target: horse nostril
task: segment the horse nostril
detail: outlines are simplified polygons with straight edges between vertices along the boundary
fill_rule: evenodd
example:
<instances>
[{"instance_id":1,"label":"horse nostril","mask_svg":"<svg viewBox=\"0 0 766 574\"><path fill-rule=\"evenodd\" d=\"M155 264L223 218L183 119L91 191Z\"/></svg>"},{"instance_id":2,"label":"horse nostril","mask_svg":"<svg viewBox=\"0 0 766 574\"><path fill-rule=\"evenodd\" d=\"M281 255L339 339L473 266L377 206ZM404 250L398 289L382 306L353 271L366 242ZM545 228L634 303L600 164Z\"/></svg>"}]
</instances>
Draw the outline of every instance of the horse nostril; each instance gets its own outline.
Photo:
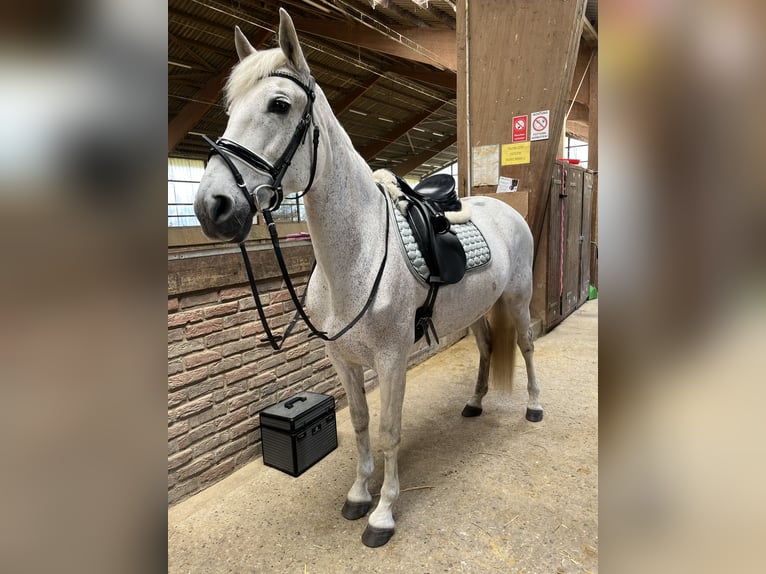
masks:
<instances>
[{"instance_id":1,"label":"horse nostril","mask_svg":"<svg viewBox=\"0 0 766 574\"><path fill-rule=\"evenodd\" d=\"M211 211L213 221L219 222L221 220L226 218L231 213L233 206L231 199L226 196L217 195L213 197L213 203Z\"/></svg>"}]
</instances>

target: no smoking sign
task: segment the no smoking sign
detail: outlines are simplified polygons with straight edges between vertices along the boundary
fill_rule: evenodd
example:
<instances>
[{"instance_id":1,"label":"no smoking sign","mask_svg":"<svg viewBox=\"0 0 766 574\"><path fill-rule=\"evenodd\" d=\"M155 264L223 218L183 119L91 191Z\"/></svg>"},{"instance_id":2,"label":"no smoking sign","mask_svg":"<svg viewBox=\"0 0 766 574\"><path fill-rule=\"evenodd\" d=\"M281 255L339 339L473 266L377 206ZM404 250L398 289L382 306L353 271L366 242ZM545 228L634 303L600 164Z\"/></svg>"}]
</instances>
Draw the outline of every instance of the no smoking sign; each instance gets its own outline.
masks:
<instances>
[{"instance_id":1,"label":"no smoking sign","mask_svg":"<svg viewBox=\"0 0 766 574\"><path fill-rule=\"evenodd\" d=\"M512 122L512 142L514 143L527 141L528 125L528 115L523 115L521 116L514 116Z\"/></svg>"},{"instance_id":2,"label":"no smoking sign","mask_svg":"<svg viewBox=\"0 0 766 574\"><path fill-rule=\"evenodd\" d=\"M549 138L550 126L550 111L548 110L543 111L533 112L531 115L531 128L530 141L544 140Z\"/></svg>"}]
</instances>

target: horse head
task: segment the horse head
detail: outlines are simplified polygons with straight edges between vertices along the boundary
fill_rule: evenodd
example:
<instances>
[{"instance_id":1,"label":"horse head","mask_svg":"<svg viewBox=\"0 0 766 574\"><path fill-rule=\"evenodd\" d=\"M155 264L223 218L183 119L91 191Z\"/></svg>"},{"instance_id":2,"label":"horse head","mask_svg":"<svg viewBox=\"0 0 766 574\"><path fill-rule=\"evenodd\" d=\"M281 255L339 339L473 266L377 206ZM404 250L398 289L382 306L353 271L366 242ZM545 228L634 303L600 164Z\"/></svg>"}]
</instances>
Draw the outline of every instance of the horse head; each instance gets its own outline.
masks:
<instances>
[{"instance_id":1,"label":"horse head","mask_svg":"<svg viewBox=\"0 0 766 574\"><path fill-rule=\"evenodd\" d=\"M232 70L225 88L225 100L229 120L223 136L211 144L211 155L195 199L194 210L205 234L212 238L240 243L247 237L256 211L273 210L279 206L283 194L309 189L313 179L317 161L319 132L313 117L313 104L316 89L291 19L285 10L280 9L279 48L258 51L249 42L239 28L235 27L235 44L239 62Z\"/></svg>"}]
</instances>

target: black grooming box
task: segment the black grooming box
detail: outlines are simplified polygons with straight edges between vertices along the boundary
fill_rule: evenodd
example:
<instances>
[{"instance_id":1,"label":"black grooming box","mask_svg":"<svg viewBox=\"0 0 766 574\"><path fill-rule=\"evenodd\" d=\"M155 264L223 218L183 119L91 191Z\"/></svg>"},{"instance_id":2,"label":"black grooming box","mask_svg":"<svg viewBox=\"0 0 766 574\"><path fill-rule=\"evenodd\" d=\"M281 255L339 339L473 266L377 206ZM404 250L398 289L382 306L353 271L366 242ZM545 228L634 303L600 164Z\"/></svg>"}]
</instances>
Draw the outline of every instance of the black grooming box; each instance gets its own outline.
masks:
<instances>
[{"instance_id":1,"label":"black grooming box","mask_svg":"<svg viewBox=\"0 0 766 574\"><path fill-rule=\"evenodd\" d=\"M337 435L334 397L327 395L310 392L301 392L260 412L263 460L264 464L296 477L337 448Z\"/></svg>"}]
</instances>

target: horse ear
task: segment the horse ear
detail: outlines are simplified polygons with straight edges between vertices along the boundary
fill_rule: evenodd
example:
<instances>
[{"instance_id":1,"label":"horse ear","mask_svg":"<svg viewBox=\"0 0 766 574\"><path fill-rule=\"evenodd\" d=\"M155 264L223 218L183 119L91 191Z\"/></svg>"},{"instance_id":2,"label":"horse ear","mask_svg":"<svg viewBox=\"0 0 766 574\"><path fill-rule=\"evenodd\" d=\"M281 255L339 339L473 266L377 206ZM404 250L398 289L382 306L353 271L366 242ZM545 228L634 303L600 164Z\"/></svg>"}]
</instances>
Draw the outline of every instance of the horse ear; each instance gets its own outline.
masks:
<instances>
[{"instance_id":1,"label":"horse ear","mask_svg":"<svg viewBox=\"0 0 766 574\"><path fill-rule=\"evenodd\" d=\"M279 43L281 49L289 61L298 71L306 74L310 74L309 68L301 49L293 22L287 12L282 8L280 8Z\"/></svg>"},{"instance_id":2,"label":"horse ear","mask_svg":"<svg viewBox=\"0 0 766 574\"><path fill-rule=\"evenodd\" d=\"M249 42L239 27L240 26L235 26L235 45L238 56L240 61L251 54L256 52L256 50Z\"/></svg>"}]
</instances>

